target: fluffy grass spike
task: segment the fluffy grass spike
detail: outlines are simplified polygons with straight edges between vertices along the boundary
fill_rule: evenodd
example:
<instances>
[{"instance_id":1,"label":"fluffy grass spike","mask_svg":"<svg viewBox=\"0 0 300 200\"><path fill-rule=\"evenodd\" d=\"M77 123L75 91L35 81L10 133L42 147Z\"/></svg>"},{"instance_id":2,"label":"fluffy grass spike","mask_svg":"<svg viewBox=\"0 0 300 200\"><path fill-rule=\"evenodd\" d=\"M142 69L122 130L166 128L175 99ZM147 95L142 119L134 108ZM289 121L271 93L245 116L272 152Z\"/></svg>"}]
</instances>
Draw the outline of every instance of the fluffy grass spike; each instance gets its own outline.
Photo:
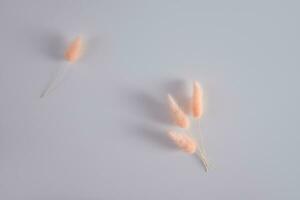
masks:
<instances>
[{"instance_id":1,"label":"fluffy grass spike","mask_svg":"<svg viewBox=\"0 0 300 200\"><path fill-rule=\"evenodd\" d=\"M196 152L197 148L197 143L189 136L185 134L181 134L171 131L168 134L171 139L179 148L185 152L190 154L194 154Z\"/></svg>"},{"instance_id":2,"label":"fluffy grass spike","mask_svg":"<svg viewBox=\"0 0 300 200\"><path fill-rule=\"evenodd\" d=\"M193 88L192 106L193 117L198 119L202 117L203 113L203 98L202 100L203 95L203 91L199 83L200 82L194 81Z\"/></svg>"},{"instance_id":3,"label":"fluffy grass spike","mask_svg":"<svg viewBox=\"0 0 300 200\"><path fill-rule=\"evenodd\" d=\"M168 95L168 102L174 121L179 127L183 128L187 128L191 125L190 124L189 120L187 116L178 105L174 99L171 95Z\"/></svg>"},{"instance_id":4,"label":"fluffy grass spike","mask_svg":"<svg viewBox=\"0 0 300 200\"><path fill-rule=\"evenodd\" d=\"M64 56L66 60L73 63L77 61L80 57L82 53L82 40L80 36L79 36L73 40L65 52L65 54Z\"/></svg>"}]
</instances>

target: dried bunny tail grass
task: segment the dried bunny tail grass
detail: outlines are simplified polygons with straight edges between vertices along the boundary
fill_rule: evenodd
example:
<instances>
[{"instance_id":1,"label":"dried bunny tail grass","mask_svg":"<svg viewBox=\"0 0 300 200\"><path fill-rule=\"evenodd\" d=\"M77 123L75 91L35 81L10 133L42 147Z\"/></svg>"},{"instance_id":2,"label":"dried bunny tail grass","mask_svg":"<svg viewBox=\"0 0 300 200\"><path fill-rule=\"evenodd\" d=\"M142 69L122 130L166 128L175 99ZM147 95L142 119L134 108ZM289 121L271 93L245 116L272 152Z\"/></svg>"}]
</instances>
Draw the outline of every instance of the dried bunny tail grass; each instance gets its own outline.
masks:
<instances>
[{"instance_id":1,"label":"dried bunny tail grass","mask_svg":"<svg viewBox=\"0 0 300 200\"><path fill-rule=\"evenodd\" d=\"M65 52L64 56L66 60L73 63L77 61L81 55L82 51L82 42L83 44L81 37L78 36L78 37L73 40ZM41 98L45 97L46 96L52 91L57 88L59 82L60 84L62 80L67 69L65 68L60 70L59 70L57 74L47 87L43 92L40 97Z\"/></svg>"},{"instance_id":2,"label":"dried bunny tail grass","mask_svg":"<svg viewBox=\"0 0 300 200\"><path fill-rule=\"evenodd\" d=\"M197 144L192 138L185 134L181 134L171 131L168 134L172 141L181 149L185 152L191 154L195 153L197 149Z\"/></svg>"},{"instance_id":3,"label":"dried bunny tail grass","mask_svg":"<svg viewBox=\"0 0 300 200\"><path fill-rule=\"evenodd\" d=\"M168 101L170 109L171 109L172 115L176 124L180 127L183 128L187 128L191 125L190 124L188 117L186 115L178 105L174 99L169 93L168 95Z\"/></svg>"},{"instance_id":4,"label":"dried bunny tail grass","mask_svg":"<svg viewBox=\"0 0 300 200\"><path fill-rule=\"evenodd\" d=\"M81 56L82 50L82 40L80 36L79 36L73 40L65 52L65 56L64 54L65 59L69 61L70 62L76 62L79 58Z\"/></svg>"},{"instance_id":5,"label":"dried bunny tail grass","mask_svg":"<svg viewBox=\"0 0 300 200\"><path fill-rule=\"evenodd\" d=\"M193 88L192 106L192 110L194 118L200 118L203 114L203 99L202 101L203 92L202 88L199 83L200 82L194 81Z\"/></svg>"}]
</instances>

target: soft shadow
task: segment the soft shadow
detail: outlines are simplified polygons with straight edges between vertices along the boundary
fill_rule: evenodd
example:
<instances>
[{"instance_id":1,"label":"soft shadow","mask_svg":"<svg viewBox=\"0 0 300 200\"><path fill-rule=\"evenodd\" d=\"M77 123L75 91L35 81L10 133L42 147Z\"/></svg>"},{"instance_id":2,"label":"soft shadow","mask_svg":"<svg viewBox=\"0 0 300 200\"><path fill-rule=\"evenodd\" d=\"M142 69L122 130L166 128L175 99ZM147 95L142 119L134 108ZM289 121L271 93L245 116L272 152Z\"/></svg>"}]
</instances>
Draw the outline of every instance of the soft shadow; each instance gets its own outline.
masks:
<instances>
[{"instance_id":1,"label":"soft shadow","mask_svg":"<svg viewBox=\"0 0 300 200\"><path fill-rule=\"evenodd\" d=\"M58 33L48 33L39 37L40 44L40 51L47 57L54 60L63 60L64 58L64 53L66 46L66 41L63 36Z\"/></svg>"},{"instance_id":2,"label":"soft shadow","mask_svg":"<svg viewBox=\"0 0 300 200\"><path fill-rule=\"evenodd\" d=\"M162 97L161 100L159 100L155 98L146 92L141 91L136 93L132 94L132 99L135 106L136 104L137 109L141 110L142 112L141 114L146 116L151 120L154 122L162 124L170 124L171 122L171 118L167 103L166 102L166 97Z\"/></svg>"},{"instance_id":3,"label":"soft shadow","mask_svg":"<svg viewBox=\"0 0 300 200\"><path fill-rule=\"evenodd\" d=\"M124 89L123 92L126 91L126 98L122 98L127 100L130 106L130 111L134 116L135 121L126 123L126 127L131 134L133 136L137 139L152 146L155 146L155 148L167 149L174 148L174 144L172 142L168 137L166 130L164 127L166 125L170 125L171 121L171 118L166 100L163 96L160 98L156 98L149 93L145 91L141 90L129 90Z\"/></svg>"},{"instance_id":4,"label":"soft shadow","mask_svg":"<svg viewBox=\"0 0 300 200\"><path fill-rule=\"evenodd\" d=\"M149 144L152 144L159 148L168 149L175 149L175 145L172 142L168 137L167 132L163 130L161 130L155 127L149 126L143 125L145 126L139 125L135 125L137 126L132 127L131 131L140 139L144 141L149 141Z\"/></svg>"},{"instance_id":5,"label":"soft shadow","mask_svg":"<svg viewBox=\"0 0 300 200\"><path fill-rule=\"evenodd\" d=\"M162 91L166 94L169 94L173 96L179 105L186 114L189 114L191 111L191 89L192 84L182 80L177 79L165 83L164 86L164 91Z\"/></svg>"},{"instance_id":6,"label":"soft shadow","mask_svg":"<svg viewBox=\"0 0 300 200\"><path fill-rule=\"evenodd\" d=\"M186 113L189 113L190 107L190 91L187 87L187 83L181 80L173 80L166 83L162 85L162 89L158 89L157 91L162 91L158 98L156 98L150 94L142 90L132 91L134 92L126 90L126 95L129 101L129 105L133 107L133 110L137 110L136 115L141 119L146 119L147 123L154 124L172 125L172 119L167 100L167 94L171 94ZM174 148L175 146L167 135L166 129L161 127L145 125L141 124L130 127L130 131L134 132L136 136L146 141L151 141L152 143L162 147L170 148Z\"/></svg>"}]
</instances>

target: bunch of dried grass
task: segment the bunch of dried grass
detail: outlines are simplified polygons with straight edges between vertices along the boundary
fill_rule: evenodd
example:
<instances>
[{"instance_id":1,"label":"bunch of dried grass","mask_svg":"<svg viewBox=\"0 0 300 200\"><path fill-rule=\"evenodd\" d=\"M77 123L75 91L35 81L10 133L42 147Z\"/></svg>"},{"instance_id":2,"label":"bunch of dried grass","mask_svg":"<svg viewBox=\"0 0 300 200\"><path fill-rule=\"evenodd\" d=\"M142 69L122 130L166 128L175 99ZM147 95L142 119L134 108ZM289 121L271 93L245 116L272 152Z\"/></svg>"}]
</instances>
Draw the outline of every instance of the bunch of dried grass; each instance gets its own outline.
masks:
<instances>
[{"instance_id":1,"label":"bunch of dried grass","mask_svg":"<svg viewBox=\"0 0 300 200\"><path fill-rule=\"evenodd\" d=\"M190 154L194 154L197 153L203 164L206 172L208 171L208 164L207 159L204 152L204 149L200 142L198 144L196 141L190 134L186 133L179 133L172 131L171 130L168 134L170 138L179 148L185 152ZM175 124L181 128L188 129L190 126L190 121L188 117L179 106L178 104L173 97L169 94L168 97L168 102L171 112ZM199 82L195 81L194 82L193 86L192 107L192 114L195 119L199 119L202 117L203 113L203 92Z\"/></svg>"}]
</instances>

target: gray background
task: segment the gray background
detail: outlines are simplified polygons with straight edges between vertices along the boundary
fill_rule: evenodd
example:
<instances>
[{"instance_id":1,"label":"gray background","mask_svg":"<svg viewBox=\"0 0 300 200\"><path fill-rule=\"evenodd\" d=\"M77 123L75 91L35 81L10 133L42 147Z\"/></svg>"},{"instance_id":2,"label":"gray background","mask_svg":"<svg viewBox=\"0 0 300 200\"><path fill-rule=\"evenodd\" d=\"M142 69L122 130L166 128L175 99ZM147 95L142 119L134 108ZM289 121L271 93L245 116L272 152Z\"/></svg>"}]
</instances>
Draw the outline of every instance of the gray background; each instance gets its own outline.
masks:
<instances>
[{"instance_id":1,"label":"gray background","mask_svg":"<svg viewBox=\"0 0 300 200\"><path fill-rule=\"evenodd\" d=\"M296 1L153 1L52 1L22 1L0 0L0 7L0 149L0 199L11 200L38 200L155 199L203 199L207 200L216 199L246 200L259 199L299 199L300 168L299 147L300 140L299 125L300 100L299 87L299 52L300 48L299 5ZM200 81L205 91L205 114L200 124L212 169L206 175L198 159L178 151L167 138L165 132L172 128L165 102L167 93L173 94L180 104L184 105L189 97L192 83L196 79ZM86 44L86 52L80 61L74 65L63 84L45 99L39 99L40 94L59 69L68 65L61 57L68 42L78 34L83 34Z\"/></svg>"}]
</instances>

